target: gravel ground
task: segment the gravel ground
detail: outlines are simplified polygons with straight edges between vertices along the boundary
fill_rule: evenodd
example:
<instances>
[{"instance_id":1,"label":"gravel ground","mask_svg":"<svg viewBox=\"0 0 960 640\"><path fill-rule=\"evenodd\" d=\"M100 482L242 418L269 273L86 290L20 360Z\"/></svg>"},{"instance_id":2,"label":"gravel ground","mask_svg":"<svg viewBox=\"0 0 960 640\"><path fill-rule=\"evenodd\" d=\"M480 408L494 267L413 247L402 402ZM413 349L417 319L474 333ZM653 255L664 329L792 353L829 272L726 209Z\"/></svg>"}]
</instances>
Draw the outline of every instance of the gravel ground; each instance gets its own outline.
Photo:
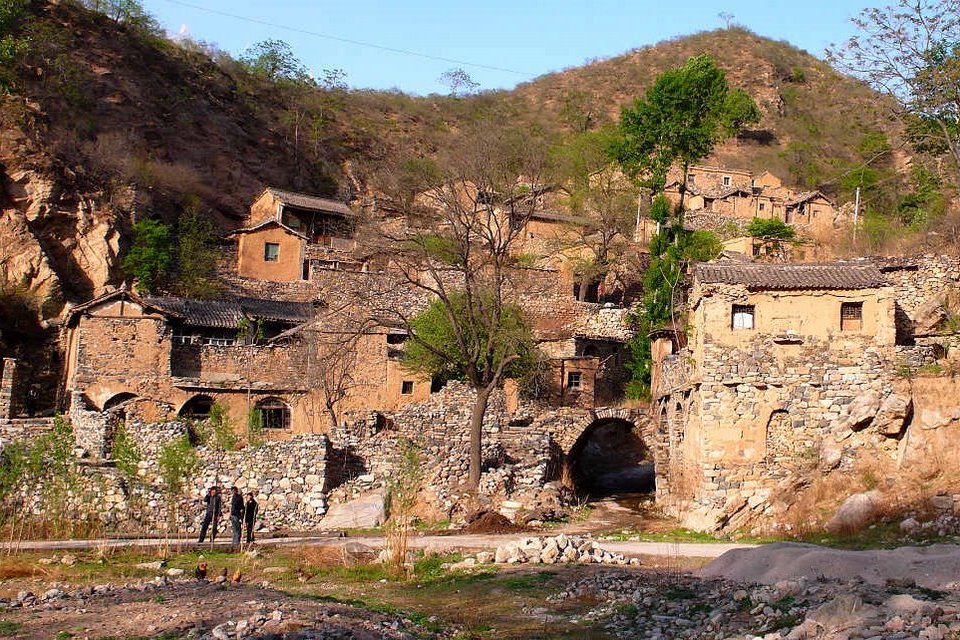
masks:
<instances>
[{"instance_id":1,"label":"gravel ground","mask_svg":"<svg viewBox=\"0 0 960 640\"><path fill-rule=\"evenodd\" d=\"M53 584L42 594L22 592L15 598L0 602L0 617L19 625L14 636L25 639L47 640L66 630L76 638L173 636L201 640L222 640L252 637L297 640L347 638L361 640L387 639L448 638L457 632L433 633L401 615L384 615L351 606L286 595L270 589L212 581L157 579L153 581L130 584L108 584L76 588Z\"/></svg>"},{"instance_id":2,"label":"gravel ground","mask_svg":"<svg viewBox=\"0 0 960 640\"><path fill-rule=\"evenodd\" d=\"M960 637L960 592L930 590L908 583L892 583L881 586L854 581L796 579L780 581L773 585L752 586L721 579L705 579L683 574L642 574L612 570L581 579L553 598L560 601L595 597L606 603L587 613L585 618L606 620L606 628L617 637L668 640L691 638L706 640L804 639L946 640Z\"/></svg>"}]
</instances>

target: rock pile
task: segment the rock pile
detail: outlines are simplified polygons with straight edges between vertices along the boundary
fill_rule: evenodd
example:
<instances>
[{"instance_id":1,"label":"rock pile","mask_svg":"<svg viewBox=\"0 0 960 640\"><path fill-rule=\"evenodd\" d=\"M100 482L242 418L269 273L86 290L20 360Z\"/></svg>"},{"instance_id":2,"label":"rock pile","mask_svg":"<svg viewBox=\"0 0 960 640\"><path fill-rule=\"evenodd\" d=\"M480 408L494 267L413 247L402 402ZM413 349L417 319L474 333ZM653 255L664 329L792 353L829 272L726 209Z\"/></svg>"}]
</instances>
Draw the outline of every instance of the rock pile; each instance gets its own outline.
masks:
<instances>
[{"instance_id":1,"label":"rock pile","mask_svg":"<svg viewBox=\"0 0 960 640\"><path fill-rule=\"evenodd\" d=\"M960 635L960 593L935 591L905 584L877 586L860 582L788 580L765 586L749 586L725 580L706 580L679 574L642 574L606 571L583 578L550 599L554 601L596 599L604 603L584 615L585 619L608 621L605 627L618 637L657 640L695 638L705 640L811 640L815 638L890 640L913 638L943 640Z\"/></svg>"},{"instance_id":2,"label":"rock pile","mask_svg":"<svg viewBox=\"0 0 960 640\"><path fill-rule=\"evenodd\" d=\"M605 550L594 540L561 534L554 537L529 537L497 547L492 559L494 563L515 564L521 563L544 564L572 563L587 564L634 565L641 564L637 558L629 559L618 553L613 553Z\"/></svg>"}]
</instances>

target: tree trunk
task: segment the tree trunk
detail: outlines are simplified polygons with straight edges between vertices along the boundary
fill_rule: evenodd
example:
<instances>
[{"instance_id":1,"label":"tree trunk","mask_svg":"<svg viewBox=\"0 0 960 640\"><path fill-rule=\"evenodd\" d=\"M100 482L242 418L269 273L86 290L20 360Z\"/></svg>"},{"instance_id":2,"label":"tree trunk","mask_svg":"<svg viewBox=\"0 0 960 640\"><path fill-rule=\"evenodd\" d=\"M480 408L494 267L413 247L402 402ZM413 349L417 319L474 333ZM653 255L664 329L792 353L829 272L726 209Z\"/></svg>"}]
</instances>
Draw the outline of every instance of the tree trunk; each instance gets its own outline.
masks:
<instances>
[{"instance_id":1,"label":"tree trunk","mask_svg":"<svg viewBox=\"0 0 960 640\"><path fill-rule=\"evenodd\" d=\"M331 432L337 429L338 425L338 417L336 413L334 405L328 402L325 402L325 406L330 423Z\"/></svg>"},{"instance_id":2,"label":"tree trunk","mask_svg":"<svg viewBox=\"0 0 960 640\"><path fill-rule=\"evenodd\" d=\"M469 463L468 488L474 491L478 488L480 479L482 462L482 433L483 423L489 400L493 388L489 387L477 388L477 396L471 417Z\"/></svg>"}]
</instances>

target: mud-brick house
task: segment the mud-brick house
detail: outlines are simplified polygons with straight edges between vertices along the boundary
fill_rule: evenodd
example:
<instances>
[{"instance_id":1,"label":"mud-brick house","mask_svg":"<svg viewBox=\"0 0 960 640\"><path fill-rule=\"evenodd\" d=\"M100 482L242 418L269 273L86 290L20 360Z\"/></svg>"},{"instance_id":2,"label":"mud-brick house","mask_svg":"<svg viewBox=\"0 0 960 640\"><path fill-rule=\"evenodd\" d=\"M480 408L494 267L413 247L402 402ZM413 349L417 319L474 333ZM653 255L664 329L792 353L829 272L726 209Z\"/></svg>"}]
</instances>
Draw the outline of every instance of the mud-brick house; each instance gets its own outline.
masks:
<instances>
[{"instance_id":1,"label":"mud-brick house","mask_svg":"<svg viewBox=\"0 0 960 640\"><path fill-rule=\"evenodd\" d=\"M267 187L251 206L248 225L227 235L237 240L238 274L243 277L278 282L309 280L312 272L319 268L336 268L359 269L363 266L354 255L359 216L344 203L325 198Z\"/></svg>"},{"instance_id":2,"label":"mud-brick house","mask_svg":"<svg viewBox=\"0 0 960 640\"><path fill-rule=\"evenodd\" d=\"M692 166L684 179L676 170L672 171L664 192L674 206L679 205L682 189L685 210L694 213L711 213L731 220L777 219L795 226L801 231L818 237L834 229L837 215L836 204L820 191L797 192L783 185L781 180L769 171L764 171L758 174L740 170L717 167Z\"/></svg>"},{"instance_id":3,"label":"mud-brick house","mask_svg":"<svg viewBox=\"0 0 960 640\"><path fill-rule=\"evenodd\" d=\"M201 300L167 297L142 297L121 288L73 308L67 318L68 361L66 375L67 392L84 403L83 409L104 411L123 405L147 422L182 417L205 418L214 403L224 406L239 431L244 429L253 411L269 436L278 438L297 433L326 431L329 424L325 407L323 376L329 376L325 359L318 355L318 342L306 338L295 329L315 323L319 310L314 304L252 298ZM338 373L364 382L360 385L349 385L343 404L359 410L393 410L404 404L424 399L429 393L429 384L404 374L394 354L398 349L395 329L370 326L356 339L357 358L336 365L349 370Z\"/></svg>"},{"instance_id":4,"label":"mud-brick house","mask_svg":"<svg viewBox=\"0 0 960 640\"><path fill-rule=\"evenodd\" d=\"M652 413L662 436L669 444L670 474L657 488L668 508L684 515L688 525L703 529L731 527L757 509L777 509L777 491L789 491L777 483L803 468L816 467L821 442L855 397L869 391L887 392L896 355L895 294L875 265L860 262L808 264L771 264L727 261L695 265L686 335L666 330L653 334Z\"/></svg>"}]
</instances>

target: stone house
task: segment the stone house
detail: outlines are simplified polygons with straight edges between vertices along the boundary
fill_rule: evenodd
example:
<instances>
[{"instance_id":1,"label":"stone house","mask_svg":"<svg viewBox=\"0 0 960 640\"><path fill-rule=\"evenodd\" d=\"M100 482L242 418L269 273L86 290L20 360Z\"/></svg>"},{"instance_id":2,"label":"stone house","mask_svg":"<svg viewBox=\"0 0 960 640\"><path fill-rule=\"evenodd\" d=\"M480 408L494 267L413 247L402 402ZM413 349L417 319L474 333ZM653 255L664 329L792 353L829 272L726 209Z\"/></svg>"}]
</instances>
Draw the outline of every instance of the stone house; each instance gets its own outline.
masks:
<instances>
[{"instance_id":1,"label":"stone house","mask_svg":"<svg viewBox=\"0 0 960 640\"><path fill-rule=\"evenodd\" d=\"M777 219L795 226L800 231L817 237L834 229L838 211L835 203L819 191L797 192L783 185L781 180L769 171L753 174L746 171L713 167L692 166L683 183L674 170L669 177L664 193L675 207L680 201L681 186L684 186L684 209L692 214L701 213L715 214L732 220Z\"/></svg>"},{"instance_id":2,"label":"stone house","mask_svg":"<svg viewBox=\"0 0 960 640\"><path fill-rule=\"evenodd\" d=\"M242 277L281 282L311 279L311 273L319 267L360 269L362 265L353 254L356 247L356 232L359 216L343 203L330 199L267 187L250 207L249 225L227 235L237 240L237 273Z\"/></svg>"},{"instance_id":3,"label":"stone house","mask_svg":"<svg viewBox=\"0 0 960 640\"><path fill-rule=\"evenodd\" d=\"M817 463L818 450L829 429L839 420L855 397L868 391L887 392L896 349L895 292L878 268L871 263L773 264L726 261L695 265L687 331L665 330L652 334L654 360L652 376L652 416L669 449L670 471L656 489L670 510L683 516L688 525L707 530L732 526L734 516L758 508L773 508L769 499L778 480Z\"/></svg>"},{"instance_id":4,"label":"stone house","mask_svg":"<svg viewBox=\"0 0 960 640\"><path fill-rule=\"evenodd\" d=\"M407 403L422 400L429 395L429 382L407 374L398 363L403 341L394 329L380 326L366 326L354 341L356 358L333 364L318 354L317 343L295 329L314 323L320 309L311 303L241 297L203 301L168 297L143 297L120 288L72 309L67 319L67 358L66 387L92 409L103 411L125 405L143 421L161 421L178 417L205 418L214 402L224 406L240 432L253 411L269 436L282 438L296 433L323 432L328 428L322 380L335 365L346 369L338 374L351 379L341 405L342 411L394 410Z\"/></svg>"}]
</instances>

